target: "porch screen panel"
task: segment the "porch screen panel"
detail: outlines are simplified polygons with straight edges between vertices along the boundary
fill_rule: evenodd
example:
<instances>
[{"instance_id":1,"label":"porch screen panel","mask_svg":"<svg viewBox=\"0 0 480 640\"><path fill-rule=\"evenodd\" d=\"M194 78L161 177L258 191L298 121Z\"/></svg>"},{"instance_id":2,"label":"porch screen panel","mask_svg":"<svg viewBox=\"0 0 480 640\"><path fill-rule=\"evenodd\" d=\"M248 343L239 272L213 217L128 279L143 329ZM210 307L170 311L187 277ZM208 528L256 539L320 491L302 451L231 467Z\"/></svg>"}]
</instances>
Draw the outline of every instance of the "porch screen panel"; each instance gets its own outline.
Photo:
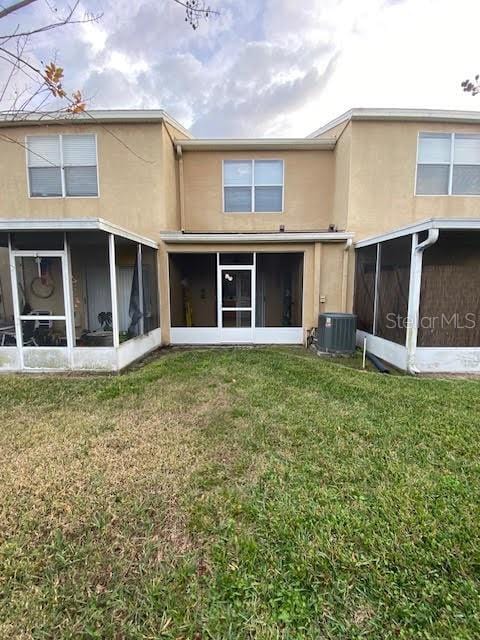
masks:
<instances>
[{"instance_id":1,"label":"porch screen panel","mask_svg":"<svg viewBox=\"0 0 480 640\"><path fill-rule=\"evenodd\" d=\"M143 297L143 302L144 334L160 327L158 287L158 279L157 275L158 269L157 254L157 250L147 246L142 246L142 275Z\"/></svg>"},{"instance_id":2,"label":"porch screen panel","mask_svg":"<svg viewBox=\"0 0 480 640\"><path fill-rule=\"evenodd\" d=\"M303 253L258 253L256 257L256 327L302 327L303 272Z\"/></svg>"},{"instance_id":3,"label":"porch screen panel","mask_svg":"<svg viewBox=\"0 0 480 640\"><path fill-rule=\"evenodd\" d=\"M466 231L442 230L436 243L424 251L423 262L419 318L418 347L480 347L480 231Z\"/></svg>"},{"instance_id":4,"label":"porch screen panel","mask_svg":"<svg viewBox=\"0 0 480 640\"><path fill-rule=\"evenodd\" d=\"M10 234L12 249L19 250L48 251L48 250L63 251L64 247L64 232L43 231L23 232L15 232Z\"/></svg>"},{"instance_id":5,"label":"porch screen panel","mask_svg":"<svg viewBox=\"0 0 480 640\"><path fill-rule=\"evenodd\" d=\"M357 328L362 331L373 334L374 311L376 263L377 253L377 245L375 244L355 250L356 251L355 284L354 291L354 312L357 316Z\"/></svg>"},{"instance_id":6,"label":"porch screen panel","mask_svg":"<svg viewBox=\"0 0 480 640\"><path fill-rule=\"evenodd\" d=\"M169 258L170 303L171 327L217 327L217 270L216 253L172 253Z\"/></svg>"},{"instance_id":7,"label":"porch screen panel","mask_svg":"<svg viewBox=\"0 0 480 640\"><path fill-rule=\"evenodd\" d=\"M16 255L15 262L20 315L23 317L21 322L23 345L39 347L58 346L67 346L65 318L66 314L63 282L62 259L57 256L20 256Z\"/></svg>"},{"instance_id":8,"label":"porch screen panel","mask_svg":"<svg viewBox=\"0 0 480 640\"><path fill-rule=\"evenodd\" d=\"M16 256L15 261L16 266L19 306L21 315L40 315L65 316L64 289L63 285L62 262L60 257L50 257Z\"/></svg>"},{"instance_id":9,"label":"porch screen panel","mask_svg":"<svg viewBox=\"0 0 480 640\"><path fill-rule=\"evenodd\" d=\"M115 237L115 245L116 267L118 314L120 338L120 342L124 342L143 333L144 329L143 314L143 292L140 288L138 256L138 243L119 237Z\"/></svg>"},{"instance_id":10,"label":"porch screen panel","mask_svg":"<svg viewBox=\"0 0 480 640\"><path fill-rule=\"evenodd\" d=\"M376 329L375 334L380 337L404 346L406 339L411 253L412 237L408 235L381 243L378 280Z\"/></svg>"},{"instance_id":11,"label":"porch screen panel","mask_svg":"<svg viewBox=\"0 0 480 640\"><path fill-rule=\"evenodd\" d=\"M81 347L94 347L113 346L112 315L111 290L109 260L108 234L98 231L88 231L86 232L73 232L68 234L68 240L70 251L72 270L72 280L74 316L75 345Z\"/></svg>"},{"instance_id":12,"label":"porch screen panel","mask_svg":"<svg viewBox=\"0 0 480 640\"><path fill-rule=\"evenodd\" d=\"M5 347L16 346L16 341L13 306L13 301L9 261L8 234L0 234L0 346Z\"/></svg>"}]
</instances>

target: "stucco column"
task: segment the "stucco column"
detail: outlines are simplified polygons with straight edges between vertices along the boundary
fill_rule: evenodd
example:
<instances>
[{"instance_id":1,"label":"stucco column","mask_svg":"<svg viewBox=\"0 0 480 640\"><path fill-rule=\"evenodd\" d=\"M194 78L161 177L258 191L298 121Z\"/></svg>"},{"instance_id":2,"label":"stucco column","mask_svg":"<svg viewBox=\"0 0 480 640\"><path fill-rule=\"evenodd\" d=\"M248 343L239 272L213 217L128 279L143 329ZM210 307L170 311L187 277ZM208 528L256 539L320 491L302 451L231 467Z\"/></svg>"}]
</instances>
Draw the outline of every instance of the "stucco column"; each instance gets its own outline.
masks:
<instances>
[{"instance_id":1,"label":"stucco column","mask_svg":"<svg viewBox=\"0 0 480 640\"><path fill-rule=\"evenodd\" d=\"M352 239L347 240L344 248L343 261L342 281L341 300L341 307L342 312L347 312L347 294L348 286L349 264L349 254L353 243Z\"/></svg>"},{"instance_id":2,"label":"stucco column","mask_svg":"<svg viewBox=\"0 0 480 640\"><path fill-rule=\"evenodd\" d=\"M166 345L170 344L170 304L169 281L169 266L168 253L164 242L160 242L158 250L158 277L160 301L160 313L161 335L162 344Z\"/></svg>"},{"instance_id":3,"label":"stucco column","mask_svg":"<svg viewBox=\"0 0 480 640\"><path fill-rule=\"evenodd\" d=\"M315 323L317 323L320 310L320 298L321 276L322 242L316 242L314 248L314 268L313 291L314 300L313 311L314 319Z\"/></svg>"}]
</instances>

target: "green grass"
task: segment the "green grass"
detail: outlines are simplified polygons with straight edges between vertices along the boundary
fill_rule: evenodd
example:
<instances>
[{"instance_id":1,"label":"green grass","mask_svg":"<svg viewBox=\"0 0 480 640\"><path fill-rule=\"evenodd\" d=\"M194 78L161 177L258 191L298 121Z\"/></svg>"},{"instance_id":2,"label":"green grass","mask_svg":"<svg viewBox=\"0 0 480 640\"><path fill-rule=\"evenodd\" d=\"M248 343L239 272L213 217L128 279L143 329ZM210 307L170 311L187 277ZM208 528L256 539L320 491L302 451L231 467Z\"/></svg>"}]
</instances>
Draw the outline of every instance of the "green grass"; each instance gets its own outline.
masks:
<instances>
[{"instance_id":1,"label":"green grass","mask_svg":"<svg viewBox=\"0 0 480 640\"><path fill-rule=\"evenodd\" d=\"M415 379L407 376L384 376L356 369L359 359L334 361L313 356L300 349L264 348L174 351L120 377L0 377L0 638L197 639L398 638L463 639L480 637L480 383L474 380Z\"/></svg>"}]
</instances>

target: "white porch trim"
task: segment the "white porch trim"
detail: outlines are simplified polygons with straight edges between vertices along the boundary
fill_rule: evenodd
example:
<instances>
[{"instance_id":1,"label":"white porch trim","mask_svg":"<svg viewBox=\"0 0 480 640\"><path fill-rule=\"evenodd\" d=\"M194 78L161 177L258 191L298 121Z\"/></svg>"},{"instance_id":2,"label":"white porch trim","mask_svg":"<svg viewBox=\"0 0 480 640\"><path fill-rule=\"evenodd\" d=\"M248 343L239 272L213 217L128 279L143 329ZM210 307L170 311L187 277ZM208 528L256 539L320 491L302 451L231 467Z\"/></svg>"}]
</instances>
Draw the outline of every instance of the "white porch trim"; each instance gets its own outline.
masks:
<instances>
[{"instance_id":1,"label":"white porch trim","mask_svg":"<svg viewBox=\"0 0 480 640\"><path fill-rule=\"evenodd\" d=\"M415 358L417 369L422 373L473 373L480 374L480 348L470 347L417 347Z\"/></svg>"},{"instance_id":2,"label":"white porch trim","mask_svg":"<svg viewBox=\"0 0 480 640\"><path fill-rule=\"evenodd\" d=\"M75 231L98 230L113 234L154 248L158 248L158 243L152 239L137 234L102 218L86 217L80 218L0 218L0 231L6 232L25 231Z\"/></svg>"},{"instance_id":3,"label":"white porch trim","mask_svg":"<svg viewBox=\"0 0 480 640\"><path fill-rule=\"evenodd\" d=\"M367 338L367 351L387 362L402 370L406 370L408 353L406 347L393 342L365 332L357 330L357 346L363 347L364 339Z\"/></svg>"},{"instance_id":4,"label":"white porch trim","mask_svg":"<svg viewBox=\"0 0 480 640\"><path fill-rule=\"evenodd\" d=\"M336 232L285 232L263 233L186 233L178 232L164 233L160 235L160 239L167 244L236 244L275 243L282 244L287 243L340 242L344 242L354 237L354 234L349 232Z\"/></svg>"},{"instance_id":5,"label":"white porch trim","mask_svg":"<svg viewBox=\"0 0 480 640\"><path fill-rule=\"evenodd\" d=\"M231 329L232 333L232 339L228 340L228 328L227 330L216 327L172 327L170 330L170 342L174 345L193 345L234 344L303 344L304 340L304 331L302 327L257 328L249 329L251 333L251 338L247 340L239 340L235 333L237 329Z\"/></svg>"},{"instance_id":6,"label":"white porch trim","mask_svg":"<svg viewBox=\"0 0 480 640\"><path fill-rule=\"evenodd\" d=\"M478 218L430 218L414 224L398 228L392 231L380 235L369 237L355 243L355 248L360 248L400 237L406 235L417 233L431 229L460 230L476 230L480 229L480 217Z\"/></svg>"},{"instance_id":7,"label":"white porch trim","mask_svg":"<svg viewBox=\"0 0 480 640\"><path fill-rule=\"evenodd\" d=\"M117 372L161 346L161 329L158 328L144 335L129 339L118 347L74 347L70 349L66 347L24 347L20 350L14 346L0 347L0 373L7 373L21 370L26 373L54 373L79 370L89 372Z\"/></svg>"}]
</instances>

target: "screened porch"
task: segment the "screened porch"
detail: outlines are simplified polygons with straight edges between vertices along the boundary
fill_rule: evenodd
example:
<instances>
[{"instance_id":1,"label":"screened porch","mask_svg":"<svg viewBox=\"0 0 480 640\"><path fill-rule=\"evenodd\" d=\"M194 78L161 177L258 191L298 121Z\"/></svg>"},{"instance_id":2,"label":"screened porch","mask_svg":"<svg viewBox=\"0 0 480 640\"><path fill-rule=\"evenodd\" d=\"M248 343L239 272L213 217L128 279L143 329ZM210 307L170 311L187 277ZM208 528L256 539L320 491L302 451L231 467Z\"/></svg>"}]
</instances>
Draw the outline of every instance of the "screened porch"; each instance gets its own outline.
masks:
<instances>
[{"instance_id":1,"label":"screened porch","mask_svg":"<svg viewBox=\"0 0 480 640\"><path fill-rule=\"evenodd\" d=\"M356 256L354 309L357 316L358 342L361 346L366 337L369 351L400 368L412 372L480 372L480 220L441 219L429 221L356 244Z\"/></svg>"},{"instance_id":2,"label":"screened porch","mask_svg":"<svg viewBox=\"0 0 480 640\"><path fill-rule=\"evenodd\" d=\"M100 220L85 219L80 221L47 221L2 222L0 237L0 370L102 370L117 371L161 344L157 273L157 247L153 241L136 236Z\"/></svg>"}]
</instances>

